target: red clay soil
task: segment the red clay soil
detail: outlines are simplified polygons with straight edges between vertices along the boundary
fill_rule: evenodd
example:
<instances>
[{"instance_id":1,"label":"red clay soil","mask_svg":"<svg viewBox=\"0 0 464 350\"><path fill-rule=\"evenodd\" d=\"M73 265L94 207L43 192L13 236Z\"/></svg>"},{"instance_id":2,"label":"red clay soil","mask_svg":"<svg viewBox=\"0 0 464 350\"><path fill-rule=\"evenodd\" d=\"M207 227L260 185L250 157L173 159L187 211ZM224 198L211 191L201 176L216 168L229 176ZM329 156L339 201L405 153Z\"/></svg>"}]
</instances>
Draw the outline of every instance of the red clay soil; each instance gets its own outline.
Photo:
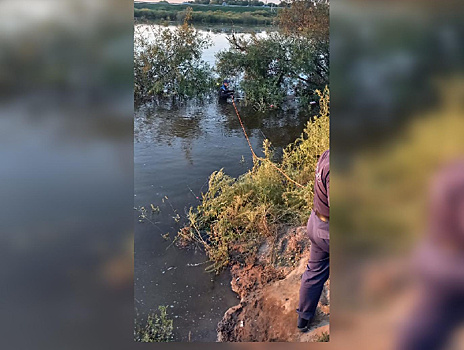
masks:
<instances>
[{"instance_id":1,"label":"red clay soil","mask_svg":"<svg viewBox=\"0 0 464 350\"><path fill-rule=\"evenodd\" d=\"M306 266L309 255L309 240L306 236L304 227L285 229L275 243L268 241L262 246L256 263L248 266L235 265L231 269L232 276L231 287L241 298L240 303L227 311L218 326L218 342L303 342L320 341L329 335L329 316L330 312L329 299L329 281L325 287L318 308L317 313L309 332L303 334L298 331L296 327L297 316L296 311L298 304L300 280Z\"/></svg>"}]
</instances>

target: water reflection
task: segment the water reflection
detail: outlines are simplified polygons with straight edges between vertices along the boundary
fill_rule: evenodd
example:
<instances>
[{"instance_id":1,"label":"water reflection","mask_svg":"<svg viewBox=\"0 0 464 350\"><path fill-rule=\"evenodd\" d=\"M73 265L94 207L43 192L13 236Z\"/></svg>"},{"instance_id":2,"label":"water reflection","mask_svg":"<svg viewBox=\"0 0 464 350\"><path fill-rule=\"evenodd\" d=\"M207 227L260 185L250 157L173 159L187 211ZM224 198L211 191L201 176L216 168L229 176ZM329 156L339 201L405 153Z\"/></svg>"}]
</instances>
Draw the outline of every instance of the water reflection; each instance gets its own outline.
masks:
<instances>
[{"instance_id":1,"label":"water reflection","mask_svg":"<svg viewBox=\"0 0 464 350\"><path fill-rule=\"evenodd\" d=\"M136 114L136 119L134 136L136 142L153 142L159 144L165 144L169 146L173 146L174 142L179 139L187 160L192 163L191 153L192 147L192 141L202 135L203 131L200 124L206 115L199 106L192 106L181 108L174 106L170 108L167 106L156 106L156 104L143 106Z\"/></svg>"},{"instance_id":2,"label":"water reflection","mask_svg":"<svg viewBox=\"0 0 464 350\"><path fill-rule=\"evenodd\" d=\"M135 210L135 290L136 306L141 316L156 309L157 305L168 305L170 312L175 318L175 335L177 340L214 341L216 336L215 327L227 308L237 303L236 297L230 289L228 275L222 275L217 278L204 272L205 265L192 266L206 261L203 251L181 251L160 236L170 232L171 239L187 220L188 207L198 205L198 196L207 190L208 177L212 172L223 168L227 174L236 177L245 172L252 166L251 153L233 107L230 103L220 104L214 96L200 101L193 101L177 105L167 102L155 102L141 106L136 110L134 129L135 208L159 207L159 212L149 217L152 223L146 220L139 221L139 212ZM246 106L238 105L239 109L253 148L259 154L264 137L270 139L276 149L286 146L300 135L308 118L293 112L281 112L259 113Z\"/></svg>"},{"instance_id":3,"label":"water reflection","mask_svg":"<svg viewBox=\"0 0 464 350\"><path fill-rule=\"evenodd\" d=\"M148 142L173 146L176 141L180 141L186 152L191 152L193 141L199 138L214 134L222 135L228 137L242 134L242 130L233 106L230 102L219 102L213 96L204 101L191 101L179 106L171 103L159 103L153 102L139 107L135 114L135 127L134 132L135 142ZM240 105L238 102L238 109L246 128L250 135L256 139L260 146L264 139L270 140L273 146L278 149L284 147L295 140L299 136L308 120L308 116L297 111L269 111L264 113L253 110L250 106Z\"/></svg>"}]
</instances>

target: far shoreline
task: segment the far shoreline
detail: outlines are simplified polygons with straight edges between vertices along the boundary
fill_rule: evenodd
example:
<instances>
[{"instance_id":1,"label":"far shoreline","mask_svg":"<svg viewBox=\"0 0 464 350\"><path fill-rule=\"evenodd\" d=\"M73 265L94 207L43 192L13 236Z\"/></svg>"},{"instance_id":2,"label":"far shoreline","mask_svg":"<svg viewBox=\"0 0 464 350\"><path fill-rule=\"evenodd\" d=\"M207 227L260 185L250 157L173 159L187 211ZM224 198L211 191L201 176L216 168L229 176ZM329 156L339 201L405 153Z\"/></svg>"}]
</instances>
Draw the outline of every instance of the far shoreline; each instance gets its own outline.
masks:
<instances>
[{"instance_id":1,"label":"far shoreline","mask_svg":"<svg viewBox=\"0 0 464 350\"><path fill-rule=\"evenodd\" d=\"M274 25L254 25L234 24L232 25L228 23L198 23L193 22L192 24L196 29L203 30L212 31L218 33L231 33L236 32L243 33L264 32L262 31L271 32L278 31L278 27ZM183 23L177 21L155 20L146 19L138 18L134 18L134 25L158 25L166 27L171 26L178 26Z\"/></svg>"}]
</instances>

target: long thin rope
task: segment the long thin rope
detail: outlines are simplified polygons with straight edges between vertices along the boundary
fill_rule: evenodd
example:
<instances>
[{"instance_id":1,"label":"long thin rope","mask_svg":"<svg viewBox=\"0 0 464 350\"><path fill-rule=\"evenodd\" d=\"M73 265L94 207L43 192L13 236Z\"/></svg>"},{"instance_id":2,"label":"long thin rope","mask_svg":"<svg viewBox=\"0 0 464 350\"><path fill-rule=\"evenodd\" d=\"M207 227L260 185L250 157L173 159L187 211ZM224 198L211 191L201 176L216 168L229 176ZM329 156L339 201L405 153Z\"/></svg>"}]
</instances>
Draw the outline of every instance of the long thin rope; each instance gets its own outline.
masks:
<instances>
[{"instance_id":1,"label":"long thin rope","mask_svg":"<svg viewBox=\"0 0 464 350\"><path fill-rule=\"evenodd\" d=\"M234 99L232 99L232 103L234 107L237 116L248 144L253 157L263 162L268 160L269 159L262 158L257 156L252 147L251 143L247 134L241 118L235 103ZM269 164L273 167L280 173L288 180L297 186L303 188L305 187L292 179L281 169L274 164L273 162L269 161Z\"/></svg>"}]
</instances>

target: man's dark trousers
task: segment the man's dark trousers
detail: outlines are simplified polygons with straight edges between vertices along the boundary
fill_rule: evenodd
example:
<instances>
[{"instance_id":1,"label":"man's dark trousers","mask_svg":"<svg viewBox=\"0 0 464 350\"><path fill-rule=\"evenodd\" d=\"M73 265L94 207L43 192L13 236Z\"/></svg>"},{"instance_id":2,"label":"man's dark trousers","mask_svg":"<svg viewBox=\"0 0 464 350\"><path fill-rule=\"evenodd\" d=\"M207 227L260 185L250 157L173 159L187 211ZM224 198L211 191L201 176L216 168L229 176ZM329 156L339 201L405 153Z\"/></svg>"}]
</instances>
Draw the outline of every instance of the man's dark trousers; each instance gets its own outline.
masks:
<instances>
[{"instance_id":1,"label":"man's dark trousers","mask_svg":"<svg viewBox=\"0 0 464 350\"><path fill-rule=\"evenodd\" d=\"M312 212L308 221L307 228L307 233L311 242L310 253L310 258L306 269L302 277L300 290L299 307L297 311L301 318L309 320L314 316L323 288L324 284L327 280L329 276L329 223L323 221Z\"/></svg>"}]
</instances>

